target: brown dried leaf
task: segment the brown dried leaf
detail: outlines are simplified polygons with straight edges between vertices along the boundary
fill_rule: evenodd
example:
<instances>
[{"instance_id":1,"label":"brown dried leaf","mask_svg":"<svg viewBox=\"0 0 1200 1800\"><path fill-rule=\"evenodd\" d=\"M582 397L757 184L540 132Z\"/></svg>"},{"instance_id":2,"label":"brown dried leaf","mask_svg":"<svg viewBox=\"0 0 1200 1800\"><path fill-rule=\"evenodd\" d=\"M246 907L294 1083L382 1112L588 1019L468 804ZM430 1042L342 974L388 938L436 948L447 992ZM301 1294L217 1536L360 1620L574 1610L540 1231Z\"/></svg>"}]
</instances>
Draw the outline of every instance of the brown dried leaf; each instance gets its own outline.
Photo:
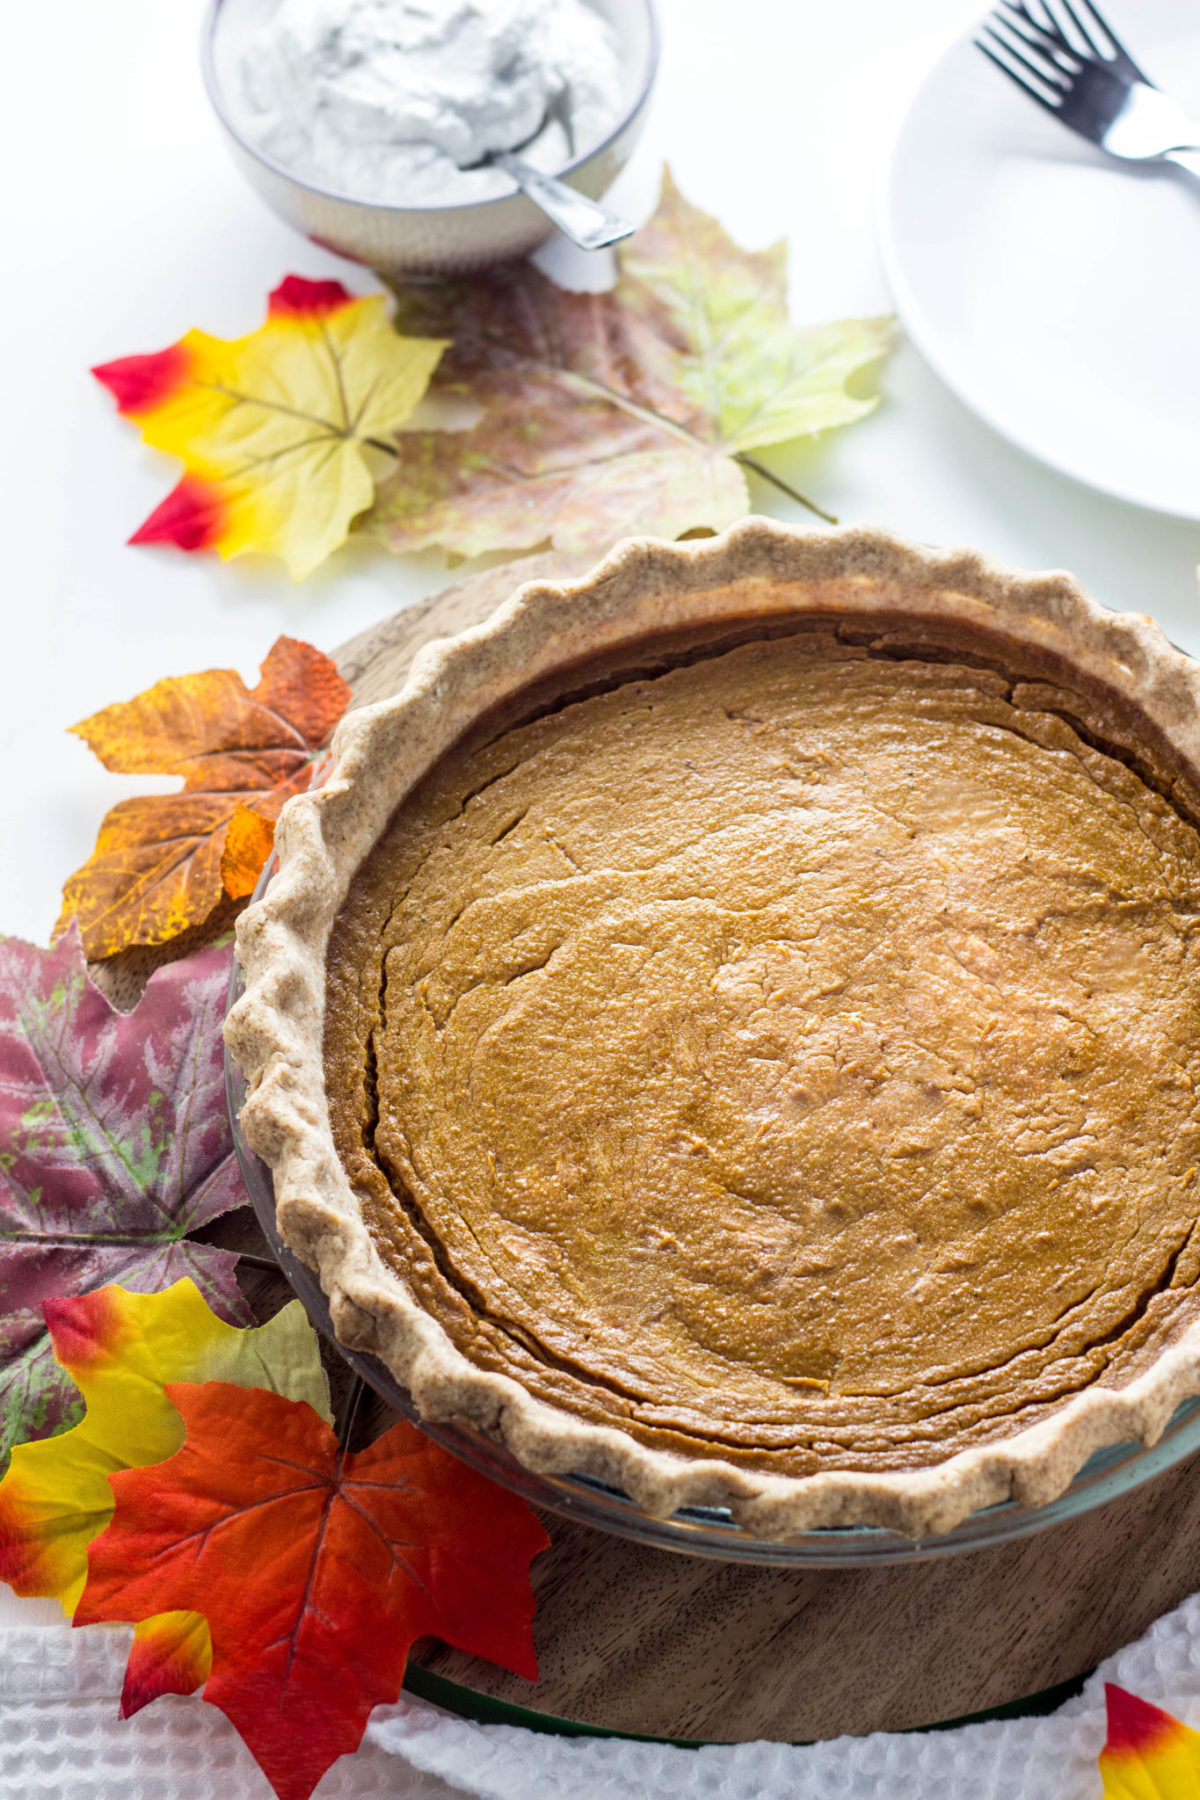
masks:
<instances>
[{"instance_id":1,"label":"brown dried leaf","mask_svg":"<svg viewBox=\"0 0 1200 1800\"><path fill-rule=\"evenodd\" d=\"M397 437L399 468L378 488L376 504L359 525L399 551L439 545L461 556L551 543L564 552L600 552L620 536L646 534L675 537L700 527L721 528L749 510L743 457L762 446L853 421L877 403L849 393L847 381L886 354L890 322L868 319L800 329L787 319L785 248L750 254L736 245L717 222L683 200L667 173L656 216L619 252L616 288L600 294L566 292L526 264L497 272L486 281L445 282L398 291L398 328L453 338L430 393L478 407L481 417L466 431L402 431Z\"/></svg>"},{"instance_id":2,"label":"brown dried leaf","mask_svg":"<svg viewBox=\"0 0 1200 1800\"><path fill-rule=\"evenodd\" d=\"M178 775L184 779L181 792L122 801L106 815L91 859L67 881L58 932L76 919L89 959L105 958L130 946L164 943L206 919L227 895L238 899L251 891L271 846L275 820L287 799L310 786L314 758L347 706L351 693L331 658L297 640L281 636L262 665L260 683L248 690L235 670L215 670L163 680L130 701L110 706L73 728L110 770Z\"/></svg>"}]
</instances>

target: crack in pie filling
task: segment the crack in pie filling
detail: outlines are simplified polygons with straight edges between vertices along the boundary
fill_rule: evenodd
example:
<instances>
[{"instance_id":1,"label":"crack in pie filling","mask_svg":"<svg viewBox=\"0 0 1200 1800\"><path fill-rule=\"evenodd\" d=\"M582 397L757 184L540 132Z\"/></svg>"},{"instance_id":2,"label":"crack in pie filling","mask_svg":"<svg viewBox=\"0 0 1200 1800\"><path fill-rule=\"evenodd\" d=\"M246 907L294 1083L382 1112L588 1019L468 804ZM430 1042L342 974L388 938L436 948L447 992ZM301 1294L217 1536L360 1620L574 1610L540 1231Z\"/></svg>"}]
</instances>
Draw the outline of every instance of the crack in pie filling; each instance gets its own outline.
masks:
<instances>
[{"instance_id":1,"label":"crack in pie filling","mask_svg":"<svg viewBox=\"0 0 1200 1800\"><path fill-rule=\"evenodd\" d=\"M333 1140L380 1259L469 1362L582 1421L618 1428L648 1447L781 1475L919 1470L1031 1426L1095 1383L1119 1389L1144 1372L1197 1319L1200 1026L1200 838L1166 769L1106 743L1097 702L968 654L809 620L773 635L704 647L543 708L526 722L477 727L419 782L356 873L329 937L323 1054Z\"/></svg>"}]
</instances>

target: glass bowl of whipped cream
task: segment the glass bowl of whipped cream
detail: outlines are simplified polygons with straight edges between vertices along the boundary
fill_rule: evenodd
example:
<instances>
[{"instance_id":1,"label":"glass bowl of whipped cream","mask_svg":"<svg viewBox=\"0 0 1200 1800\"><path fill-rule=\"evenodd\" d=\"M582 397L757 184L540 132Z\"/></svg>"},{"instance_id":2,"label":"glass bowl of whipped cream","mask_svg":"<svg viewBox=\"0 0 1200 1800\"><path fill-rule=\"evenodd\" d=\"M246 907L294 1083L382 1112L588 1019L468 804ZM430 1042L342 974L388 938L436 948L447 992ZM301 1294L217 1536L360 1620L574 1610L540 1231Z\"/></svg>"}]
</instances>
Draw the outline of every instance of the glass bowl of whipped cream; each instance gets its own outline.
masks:
<instances>
[{"instance_id":1,"label":"glass bowl of whipped cream","mask_svg":"<svg viewBox=\"0 0 1200 1800\"><path fill-rule=\"evenodd\" d=\"M275 212L321 246L392 276L450 275L527 255L550 236L552 225L490 156L507 149L597 200L623 168L640 134L657 68L659 34L653 0L211 0L201 48L206 86L237 161L252 186Z\"/></svg>"}]
</instances>

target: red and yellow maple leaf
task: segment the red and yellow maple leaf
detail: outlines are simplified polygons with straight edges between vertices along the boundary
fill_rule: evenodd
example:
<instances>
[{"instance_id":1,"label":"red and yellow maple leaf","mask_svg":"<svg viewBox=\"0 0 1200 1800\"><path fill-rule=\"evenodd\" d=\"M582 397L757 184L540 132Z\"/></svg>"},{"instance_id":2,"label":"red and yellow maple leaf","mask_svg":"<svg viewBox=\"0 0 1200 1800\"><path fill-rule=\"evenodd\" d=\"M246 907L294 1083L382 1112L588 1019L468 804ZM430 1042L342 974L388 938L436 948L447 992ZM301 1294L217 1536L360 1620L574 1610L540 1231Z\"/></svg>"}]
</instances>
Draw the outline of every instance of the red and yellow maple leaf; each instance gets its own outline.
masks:
<instances>
[{"instance_id":1,"label":"red and yellow maple leaf","mask_svg":"<svg viewBox=\"0 0 1200 1800\"><path fill-rule=\"evenodd\" d=\"M194 1611L174 1611L154 1616L136 1625L127 1660L118 1717L128 1719L153 1701L168 1695L190 1696L204 1686L212 1670L212 1649L207 1619Z\"/></svg>"},{"instance_id":2,"label":"red and yellow maple leaf","mask_svg":"<svg viewBox=\"0 0 1200 1800\"><path fill-rule=\"evenodd\" d=\"M357 1748L372 1707L398 1697L410 1645L426 1633L536 1680L529 1564L549 1540L528 1505L462 1464L403 1421L361 1454L349 1454L311 1407L261 1390L237 1391L214 1382L167 1389L187 1424L187 1442L169 1462L113 1475L114 1520L89 1551L89 1575L75 1622L136 1620L171 1609L202 1610L209 1623L214 1665L203 1695L231 1718L282 1800L306 1800L334 1759Z\"/></svg>"},{"instance_id":3,"label":"red and yellow maple leaf","mask_svg":"<svg viewBox=\"0 0 1200 1800\"><path fill-rule=\"evenodd\" d=\"M1113 1684L1105 1684L1108 1736L1098 1764L1103 1781L1103 1800L1200 1800L1200 1734L1157 1706Z\"/></svg>"},{"instance_id":4,"label":"red and yellow maple leaf","mask_svg":"<svg viewBox=\"0 0 1200 1800\"><path fill-rule=\"evenodd\" d=\"M183 1379L217 1379L240 1387L266 1387L307 1402L329 1418L317 1341L299 1302L292 1302L264 1326L247 1330L226 1324L211 1311L193 1282L184 1278L160 1293L140 1294L109 1286L75 1298L47 1300L44 1310L56 1361L75 1381L87 1406L82 1422L57 1436L17 1446L0 1487L0 1578L22 1596L56 1597L70 1616L86 1581L88 1546L112 1517L113 1499L107 1478L114 1470L158 1463L184 1443L184 1421L166 1396L166 1384ZM126 1717L162 1693L191 1693L209 1677L211 1654L207 1623L194 1612L177 1610L139 1622L129 1658L121 1712Z\"/></svg>"},{"instance_id":5,"label":"red and yellow maple leaf","mask_svg":"<svg viewBox=\"0 0 1200 1800\"><path fill-rule=\"evenodd\" d=\"M240 899L250 893L270 851L275 821L286 800L310 786L315 758L350 701L350 690L331 658L299 640L281 636L262 663L259 684L248 690L236 670L222 669L165 679L127 702L114 704L73 727L107 768L120 772L170 774L184 778L180 792L123 800L105 816L92 857L66 882L59 932L74 918L89 959L102 959L133 944L162 944L205 920L225 897Z\"/></svg>"},{"instance_id":6,"label":"red and yellow maple leaf","mask_svg":"<svg viewBox=\"0 0 1200 1800\"><path fill-rule=\"evenodd\" d=\"M242 339L226 341L195 330L161 353L121 358L93 370L149 444L181 458L185 472L178 486L133 535L133 543L169 542L189 551L213 549L225 558L249 551L269 551L282 557L296 580L310 572L344 541L353 519L370 505L375 491L370 452L392 453L388 439L419 403L445 347L445 341L399 336L391 327L382 295L355 299L337 281L309 281L292 276L270 295L265 325Z\"/></svg>"}]
</instances>

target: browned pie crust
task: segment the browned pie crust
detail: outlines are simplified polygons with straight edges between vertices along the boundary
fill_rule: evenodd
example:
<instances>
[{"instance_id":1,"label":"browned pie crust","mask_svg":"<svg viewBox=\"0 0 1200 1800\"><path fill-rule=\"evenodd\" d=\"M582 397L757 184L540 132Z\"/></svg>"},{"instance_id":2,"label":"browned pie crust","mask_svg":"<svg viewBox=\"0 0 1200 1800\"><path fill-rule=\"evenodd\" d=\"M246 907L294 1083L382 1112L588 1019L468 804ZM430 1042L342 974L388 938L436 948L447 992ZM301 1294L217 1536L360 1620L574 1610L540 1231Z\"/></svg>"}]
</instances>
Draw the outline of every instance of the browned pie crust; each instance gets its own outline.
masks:
<instances>
[{"instance_id":1,"label":"browned pie crust","mask_svg":"<svg viewBox=\"0 0 1200 1800\"><path fill-rule=\"evenodd\" d=\"M928 555L871 532L797 534L755 520L713 544L625 547L574 590L530 589L486 627L424 654L402 696L346 722L332 783L285 814L281 874L238 934L250 987L229 1028L254 1090L244 1116L249 1139L275 1168L281 1230L321 1272L342 1337L381 1352L427 1413L495 1432L531 1467L587 1470L617 1480L653 1510L718 1502L765 1536L852 1518L936 1530L1003 1494L1047 1499L1098 1443L1154 1435L1197 1378L1200 835L1194 826L1195 674L1146 621L1104 615L1064 577L1007 578L973 558Z\"/></svg>"}]
</instances>

